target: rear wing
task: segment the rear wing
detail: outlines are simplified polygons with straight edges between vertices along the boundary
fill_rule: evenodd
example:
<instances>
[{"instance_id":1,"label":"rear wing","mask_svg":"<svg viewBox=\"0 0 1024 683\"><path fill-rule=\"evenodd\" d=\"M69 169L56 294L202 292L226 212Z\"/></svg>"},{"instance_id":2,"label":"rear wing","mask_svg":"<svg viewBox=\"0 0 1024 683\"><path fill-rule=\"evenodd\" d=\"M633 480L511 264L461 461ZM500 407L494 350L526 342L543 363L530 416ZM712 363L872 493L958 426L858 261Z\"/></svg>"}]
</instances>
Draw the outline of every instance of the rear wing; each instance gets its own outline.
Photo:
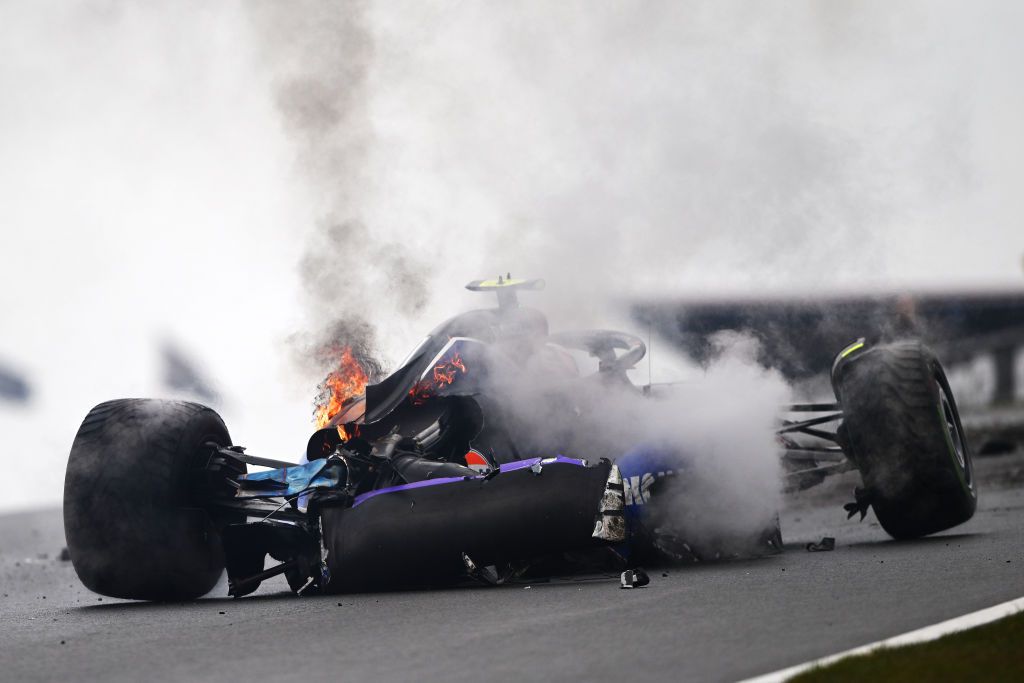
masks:
<instances>
[{"instance_id":1,"label":"rear wing","mask_svg":"<svg viewBox=\"0 0 1024 683\"><path fill-rule=\"evenodd\" d=\"M544 289L545 283L544 279L513 279L509 273L504 277L500 276L496 279L490 280L474 280L466 285L466 289L479 292L492 291L498 295L499 308L513 307L518 305L516 290L525 290L536 291Z\"/></svg>"}]
</instances>

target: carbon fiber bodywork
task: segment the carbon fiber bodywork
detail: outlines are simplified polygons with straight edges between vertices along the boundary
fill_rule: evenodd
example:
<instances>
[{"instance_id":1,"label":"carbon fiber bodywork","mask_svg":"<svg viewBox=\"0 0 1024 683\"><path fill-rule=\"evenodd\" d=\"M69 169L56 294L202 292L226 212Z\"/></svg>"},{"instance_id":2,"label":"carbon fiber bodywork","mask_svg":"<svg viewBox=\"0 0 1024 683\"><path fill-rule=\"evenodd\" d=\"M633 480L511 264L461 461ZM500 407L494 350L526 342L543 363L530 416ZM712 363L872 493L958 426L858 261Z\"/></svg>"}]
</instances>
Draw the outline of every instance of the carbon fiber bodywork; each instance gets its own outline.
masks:
<instances>
[{"instance_id":1,"label":"carbon fiber bodywork","mask_svg":"<svg viewBox=\"0 0 1024 683\"><path fill-rule=\"evenodd\" d=\"M351 507L325 507L322 511L322 534L330 577L323 588L334 593L385 587L434 585L466 578L464 555L480 566L520 562L555 553L586 549L603 543L592 538L612 466L606 461L591 465L567 458L531 459L502 467L496 475L427 481L370 493Z\"/></svg>"}]
</instances>

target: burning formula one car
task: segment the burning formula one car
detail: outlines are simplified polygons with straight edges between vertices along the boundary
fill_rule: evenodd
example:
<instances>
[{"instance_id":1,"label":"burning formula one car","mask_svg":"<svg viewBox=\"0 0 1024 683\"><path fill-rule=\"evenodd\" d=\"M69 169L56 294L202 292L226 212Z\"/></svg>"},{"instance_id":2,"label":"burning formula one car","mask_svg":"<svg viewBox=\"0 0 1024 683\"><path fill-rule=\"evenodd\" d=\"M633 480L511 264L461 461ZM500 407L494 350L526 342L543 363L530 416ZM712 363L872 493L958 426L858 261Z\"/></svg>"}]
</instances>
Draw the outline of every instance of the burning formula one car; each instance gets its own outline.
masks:
<instances>
[{"instance_id":1,"label":"burning formula one car","mask_svg":"<svg viewBox=\"0 0 1024 683\"><path fill-rule=\"evenodd\" d=\"M518 306L517 291L541 288L542 283L508 278L470 283L468 289L498 293L498 307L461 314L437 327L388 378L368 386L358 372L329 377L328 382L352 384L319 410L321 426L307 442L305 463L294 464L250 455L233 443L221 418L208 407L181 401L122 399L99 404L85 417L72 446L66 475L64 513L68 547L76 571L87 588L107 596L147 600L182 600L207 594L227 568L231 596L247 595L269 577L284 574L293 590L300 593L358 591L385 587L426 586L470 580L494 584L531 572L697 560L782 550L777 519L738 538L693 541L701 535L674 511L685 506L692 484L686 455L628 432L620 439L578 439L573 423L610 407L593 398L618 393L639 402L660 400L658 387L635 387L625 374L646 354L644 342L629 334L600 330L551 334L541 312ZM896 539L928 535L971 518L976 502L970 455L950 388L938 360L917 342L872 345L859 340L839 353L830 372L837 403L784 405L776 434L790 488L808 488L834 473L858 469L864 481L848 509L851 515L873 509L883 528ZM598 370L581 377L571 353L592 355ZM543 391L520 379L538 376L548 378ZM544 428L524 417L543 415ZM279 563L265 569L267 554Z\"/></svg>"}]
</instances>

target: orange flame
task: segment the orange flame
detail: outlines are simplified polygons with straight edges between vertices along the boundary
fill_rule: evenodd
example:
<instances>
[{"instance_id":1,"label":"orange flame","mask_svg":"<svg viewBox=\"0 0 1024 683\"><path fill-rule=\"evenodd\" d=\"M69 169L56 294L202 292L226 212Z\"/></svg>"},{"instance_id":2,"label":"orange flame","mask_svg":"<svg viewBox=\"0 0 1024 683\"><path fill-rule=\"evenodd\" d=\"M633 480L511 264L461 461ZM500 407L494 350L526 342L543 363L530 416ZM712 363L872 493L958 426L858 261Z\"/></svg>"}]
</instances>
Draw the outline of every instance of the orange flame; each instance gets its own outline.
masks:
<instances>
[{"instance_id":1,"label":"orange flame","mask_svg":"<svg viewBox=\"0 0 1024 683\"><path fill-rule=\"evenodd\" d=\"M466 374L467 368L459 353L455 352L449 357L443 360L433 368L433 383L426 381L417 382L409 392L414 404L419 405L432 396L435 390L453 384L459 373Z\"/></svg>"},{"instance_id":2,"label":"orange flame","mask_svg":"<svg viewBox=\"0 0 1024 683\"><path fill-rule=\"evenodd\" d=\"M461 358L460 354L455 352L449 360L444 360L438 365L434 367L433 374L434 381L437 387L446 385L450 385L454 382L456 375L456 370L466 373L466 368Z\"/></svg>"},{"instance_id":3,"label":"orange flame","mask_svg":"<svg viewBox=\"0 0 1024 683\"><path fill-rule=\"evenodd\" d=\"M325 427L347 402L364 392L368 381L368 376L354 356L350 347L344 347L337 369L330 372L319 387L319 393L315 401L314 419L318 429ZM347 441L347 436L343 428L338 426L339 435Z\"/></svg>"},{"instance_id":4,"label":"orange flame","mask_svg":"<svg viewBox=\"0 0 1024 683\"><path fill-rule=\"evenodd\" d=\"M359 423L351 423L346 426L341 424L337 425L336 429L342 441L347 441L351 438L360 436L361 431Z\"/></svg>"}]
</instances>

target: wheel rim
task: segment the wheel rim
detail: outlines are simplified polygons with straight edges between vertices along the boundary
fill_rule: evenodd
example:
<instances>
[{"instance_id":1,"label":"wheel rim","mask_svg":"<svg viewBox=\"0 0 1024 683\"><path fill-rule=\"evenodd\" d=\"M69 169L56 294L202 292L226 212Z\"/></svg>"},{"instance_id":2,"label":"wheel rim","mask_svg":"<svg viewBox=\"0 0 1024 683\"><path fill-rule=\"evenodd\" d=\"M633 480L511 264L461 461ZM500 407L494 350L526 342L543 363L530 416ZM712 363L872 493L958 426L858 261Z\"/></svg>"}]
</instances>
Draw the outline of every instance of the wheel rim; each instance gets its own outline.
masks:
<instances>
[{"instance_id":1,"label":"wheel rim","mask_svg":"<svg viewBox=\"0 0 1024 683\"><path fill-rule=\"evenodd\" d=\"M939 387L940 391L940 398L942 415L949 441L952 446L957 463L966 476L968 471L966 461L964 441L960 426L955 414L952 402L945 387L940 383Z\"/></svg>"}]
</instances>

